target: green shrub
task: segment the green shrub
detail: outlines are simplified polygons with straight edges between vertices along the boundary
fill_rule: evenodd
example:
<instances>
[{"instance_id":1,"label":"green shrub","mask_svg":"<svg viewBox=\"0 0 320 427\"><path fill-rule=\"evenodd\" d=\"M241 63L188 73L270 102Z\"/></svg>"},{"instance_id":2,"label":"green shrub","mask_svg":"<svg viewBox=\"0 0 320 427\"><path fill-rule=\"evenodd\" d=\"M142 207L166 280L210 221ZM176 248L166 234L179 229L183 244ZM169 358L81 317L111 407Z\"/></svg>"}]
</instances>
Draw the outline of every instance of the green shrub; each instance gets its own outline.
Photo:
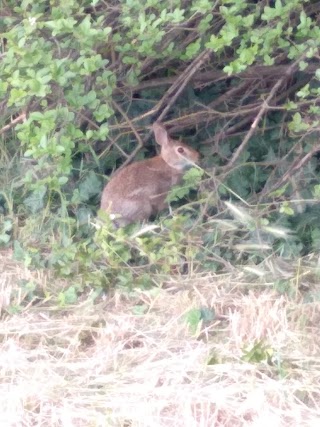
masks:
<instances>
[{"instance_id":1,"label":"green shrub","mask_svg":"<svg viewBox=\"0 0 320 427\"><path fill-rule=\"evenodd\" d=\"M64 277L79 277L77 290L91 284L97 287L120 285L152 284L157 274L172 274L177 265L188 263L188 270L210 269L214 271L229 268L236 263L259 263L270 253L286 256L298 256L317 249L320 230L317 219L319 169L317 165L319 121L319 69L317 64L320 35L316 6L304 0L265 2L195 0L188 3L178 0L157 2L153 0L116 2L111 6L100 0L36 2L25 0L21 4L9 0L2 6L0 26L1 53L0 70L0 213L3 219L0 229L0 245L14 245L16 256L29 266L50 267ZM154 143L149 140L149 127L166 109L163 119L173 136L183 138L201 152L206 175L201 179L195 170L190 173L184 186L171 192L175 216L160 219L159 228L137 235L138 230L113 230L107 225L94 228L104 177L124 162L155 154ZM200 190L196 197L189 193L191 185ZM204 52L211 53L203 63L199 63ZM182 209L179 201L182 197L188 204ZM192 70L197 70L190 80Z\"/></svg>"}]
</instances>

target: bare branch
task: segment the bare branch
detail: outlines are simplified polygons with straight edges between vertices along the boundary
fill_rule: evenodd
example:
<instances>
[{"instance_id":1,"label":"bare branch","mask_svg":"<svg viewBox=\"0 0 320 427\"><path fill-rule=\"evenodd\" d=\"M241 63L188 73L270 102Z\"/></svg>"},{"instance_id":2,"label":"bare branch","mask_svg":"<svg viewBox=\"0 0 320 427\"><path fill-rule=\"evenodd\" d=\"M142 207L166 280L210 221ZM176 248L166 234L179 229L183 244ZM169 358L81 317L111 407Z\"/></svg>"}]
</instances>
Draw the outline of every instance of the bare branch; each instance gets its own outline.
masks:
<instances>
[{"instance_id":1,"label":"bare branch","mask_svg":"<svg viewBox=\"0 0 320 427\"><path fill-rule=\"evenodd\" d=\"M298 64L304 57L300 57L288 67L283 77L279 79L273 87L269 95L264 102L263 102L259 112L253 122L250 129L247 134L243 141L235 152L233 156L226 167L226 169L230 169L235 163L238 159L244 150L250 139L254 133L259 122L264 114L269 108L269 104L275 95L280 86L284 83L289 76L296 70Z\"/></svg>"},{"instance_id":2,"label":"bare branch","mask_svg":"<svg viewBox=\"0 0 320 427\"><path fill-rule=\"evenodd\" d=\"M0 130L0 135L11 129L13 127L18 123L24 121L26 118L26 113L22 113L16 118L12 120L10 124L6 125L1 129Z\"/></svg>"}]
</instances>

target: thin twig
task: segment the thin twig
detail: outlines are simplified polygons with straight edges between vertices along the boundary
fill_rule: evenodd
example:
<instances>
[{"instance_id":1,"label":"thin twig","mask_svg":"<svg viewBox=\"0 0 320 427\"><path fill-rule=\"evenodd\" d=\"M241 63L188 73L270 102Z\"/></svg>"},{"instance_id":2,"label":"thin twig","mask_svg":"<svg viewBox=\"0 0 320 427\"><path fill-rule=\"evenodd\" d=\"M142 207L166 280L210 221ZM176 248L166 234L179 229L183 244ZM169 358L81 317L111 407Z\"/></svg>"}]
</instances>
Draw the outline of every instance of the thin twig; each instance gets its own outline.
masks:
<instances>
[{"instance_id":1,"label":"thin twig","mask_svg":"<svg viewBox=\"0 0 320 427\"><path fill-rule=\"evenodd\" d=\"M132 161L132 160L139 151L144 145L144 143L136 129L126 113L125 112L116 101L113 100L112 103L113 105L124 118L132 131L134 134L138 142L138 145L128 157L118 170L124 167Z\"/></svg>"},{"instance_id":2,"label":"thin twig","mask_svg":"<svg viewBox=\"0 0 320 427\"><path fill-rule=\"evenodd\" d=\"M279 88L285 81L294 71L299 63L302 59L302 57L293 62L287 69L282 78L279 79L273 87L269 95L264 102L263 102L259 112L253 122L250 129L242 142L227 165L225 169L229 169L233 166L240 156L244 150L250 139L254 133L259 122L266 111L270 108L269 105L270 102Z\"/></svg>"},{"instance_id":3,"label":"thin twig","mask_svg":"<svg viewBox=\"0 0 320 427\"><path fill-rule=\"evenodd\" d=\"M257 65L258 66L253 66L246 70L233 76L241 79L250 80L254 80L258 78L261 80L271 79L275 80L283 75L288 66L282 65L267 66ZM212 84L222 80L226 80L230 78L223 70L205 70L192 77L193 86L196 87ZM163 77L152 78L141 82L133 88L134 92L139 92L143 90L161 87L162 86L169 86L174 85L181 75L177 76ZM304 74L313 74L319 65L310 63L304 71ZM127 87L118 87L114 89L113 94L116 95L129 91Z\"/></svg>"},{"instance_id":4,"label":"thin twig","mask_svg":"<svg viewBox=\"0 0 320 427\"><path fill-rule=\"evenodd\" d=\"M1 129L0 130L0 135L4 133L16 125L17 123L22 121L26 119L26 113L22 113L22 114L18 116L18 117L13 120L12 120L10 124L6 125Z\"/></svg>"},{"instance_id":5,"label":"thin twig","mask_svg":"<svg viewBox=\"0 0 320 427\"><path fill-rule=\"evenodd\" d=\"M180 76L177 80L170 88L162 99L156 107L157 112L164 107L158 119L160 121L164 118L167 113L176 100L185 88L194 75L200 68L203 64L209 57L212 52L208 49L206 49L192 62Z\"/></svg>"},{"instance_id":6,"label":"thin twig","mask_svg":"<svg viewBox=\"0 0 320 427\"><path fill-rule=\"evenodd\" d=\"M317 145L310 151L291 166L289 169L277 183L270 191L270 192L274 191L279 188L287 182L297 171L301 170L302 167L318 152L320 152L320 145Z\"/></svg>"}]
</instances>

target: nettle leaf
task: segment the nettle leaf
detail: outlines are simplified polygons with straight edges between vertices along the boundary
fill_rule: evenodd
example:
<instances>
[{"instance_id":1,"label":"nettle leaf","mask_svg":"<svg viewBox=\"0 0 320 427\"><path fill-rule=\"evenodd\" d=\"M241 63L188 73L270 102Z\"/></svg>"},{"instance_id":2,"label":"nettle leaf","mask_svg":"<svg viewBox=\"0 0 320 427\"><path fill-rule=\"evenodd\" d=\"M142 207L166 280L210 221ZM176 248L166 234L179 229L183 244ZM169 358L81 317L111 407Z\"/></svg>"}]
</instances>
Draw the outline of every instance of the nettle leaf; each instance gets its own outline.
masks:
<instances>
[{"instance_id":1,"label":"nettle leaf","mask_svg":"<svg viewBox=\"0 0 320 427\"><path fill-rule=\"evenodd\" d=\"M189 169L184 175L183 179L185 183L190 185L191 186L196 187L200 182L203 176L204 172L202 169L196 167L192 167L194 168Z\"/></svg>"},{"instance_id":2,"label":"nettle leaf","mask_svg":"<svg viewBox=\"0 0 320 427\"><path fill-rule=\"evenodd\" d=\"M184 187L176 186L178 187L173 187L169 193L166 199L169 202L177 201L183 198L188 195L189 191L189 189L188 187Z\"/></svg>"},{"instance_id":3,"label":"nettle leaf","mask_svg":"<svg viewBox=\"0 0 320 427\"><path fill-rule=\"evenodd\" d=\"M201 180L204 170L194 167L186 172L183 178L183 185L180 185L173 187L167 197L167 201L170 202L177 201L187 196L191 190L197 187Z\"/></svg>"},{"instance_id":4,"label":"nettle leaf","mask_svg":"<svg viewBox=\"0 0 320 427\"><path fill-rule=\"evenodd\" d=\"M280 213L283 213L289 216L290 216L294 215L294 211L292 207L290 206L289 202L285 201L286 202L283 202L279 210Z\"/></svg>"},{"instance_id":5,"label":"nettle leaf","mask_svg":"<svg viewBox=\"0 0 320 427\"><path fill-rule=\"evenodd\" d=\"M88 201L91 197L98 195L101 191L102 187L102 184L95 173L92 171L90 171L83 181L80 183L79 188L79 193L80 199L83 203L84 202Z\"/></svg>"},{"instance_id":6,"label":"nettle leaf","mask_svg":"<svg viewBox=\"0 0 320 427\"><path fill-rule=\"evenodd\" d=\"M291 131L295 132L299 132L307 130L309 128L309 124L303 122L301 114L297 112L297 113L294 114L292 118L292 121L288 123L288 126Z\"/></svg>"}]
</instances>

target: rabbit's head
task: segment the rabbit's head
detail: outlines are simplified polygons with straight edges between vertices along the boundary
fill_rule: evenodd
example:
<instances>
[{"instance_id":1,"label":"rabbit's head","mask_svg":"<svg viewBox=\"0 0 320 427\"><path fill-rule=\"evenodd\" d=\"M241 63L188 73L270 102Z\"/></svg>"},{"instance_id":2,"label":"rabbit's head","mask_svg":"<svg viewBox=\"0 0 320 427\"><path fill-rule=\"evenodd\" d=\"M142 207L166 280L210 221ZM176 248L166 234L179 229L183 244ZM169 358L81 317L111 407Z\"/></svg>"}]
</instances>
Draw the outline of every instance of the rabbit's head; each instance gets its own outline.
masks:
<instances>
[{"instance_id":1,"label":"rabbit's head","mask_svg":"<svg viewBox=\"0 0 320 427\"><path fill-rule=\"evenodd\" d=\"M156 141L161 147L161 156L166 163L175 170L182 171L187 168L198 163L199 159L199 153L195 150L181 142L170 138L165 128L159 123L155 122L153 125L153 129Z\"/></svg>"}]
</instances>

